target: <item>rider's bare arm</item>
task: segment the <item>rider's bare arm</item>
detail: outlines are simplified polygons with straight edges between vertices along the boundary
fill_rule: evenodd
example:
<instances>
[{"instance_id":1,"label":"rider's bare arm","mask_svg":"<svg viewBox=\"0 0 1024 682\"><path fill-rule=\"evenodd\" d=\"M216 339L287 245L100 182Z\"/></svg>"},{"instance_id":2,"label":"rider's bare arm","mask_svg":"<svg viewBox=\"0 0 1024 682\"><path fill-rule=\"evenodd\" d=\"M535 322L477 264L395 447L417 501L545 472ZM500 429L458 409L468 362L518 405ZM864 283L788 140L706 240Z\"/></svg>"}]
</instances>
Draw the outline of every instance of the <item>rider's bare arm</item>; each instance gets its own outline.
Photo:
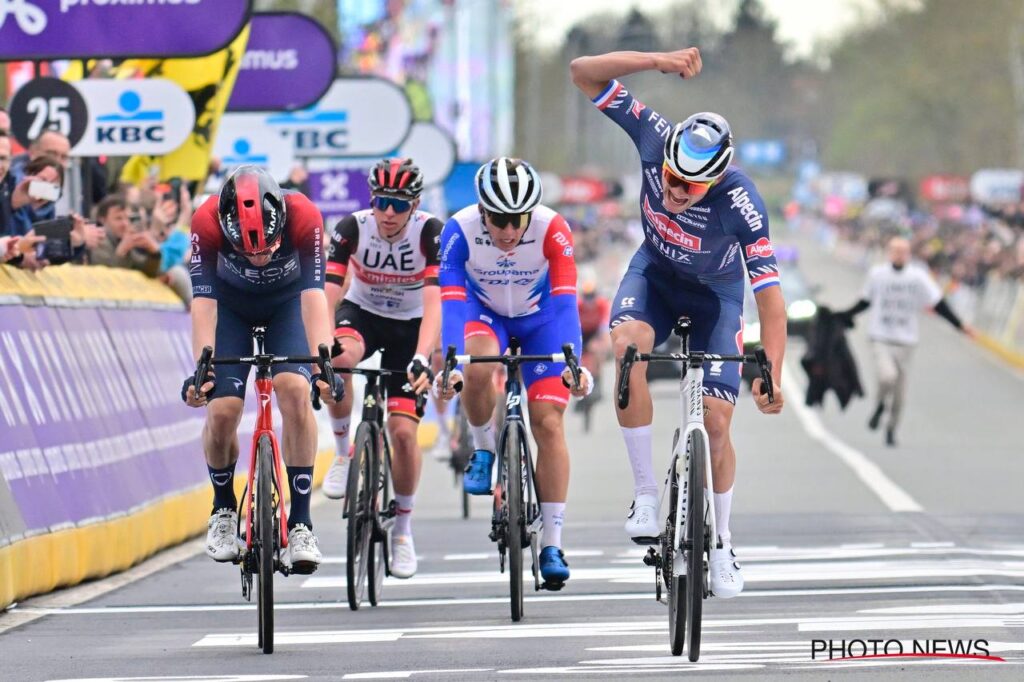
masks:
<instances>
[{"instance_id":1,"label":"rider's bare arm","mask_svg":"<svg viewBox=\"0 0 1024 682\"><path fill-rule=\"evenodd\" d=\"M691 78L699 74L702 66L699 50L695 48L687 48L670 52L641 52L623 51L607 53L602 55L580 57L572 61L570 65L573 83L592 100L605 90L611 80L634 73L652 70L678 74L684 78Z\"/></svg>"},{"instance_id":2,"label":"rider's bare arm","mask_svg":"<svg viewBox=\"0 0 1024 682\"><path fill-rule=\"evenodd\" d=\"M201 297L195 297L191 307L192 333L192 346L194 359L198 360L202 350L206 346L214 347L215 343L217 322L217 301L211 298Z\"/></svg>"}]
</instances>

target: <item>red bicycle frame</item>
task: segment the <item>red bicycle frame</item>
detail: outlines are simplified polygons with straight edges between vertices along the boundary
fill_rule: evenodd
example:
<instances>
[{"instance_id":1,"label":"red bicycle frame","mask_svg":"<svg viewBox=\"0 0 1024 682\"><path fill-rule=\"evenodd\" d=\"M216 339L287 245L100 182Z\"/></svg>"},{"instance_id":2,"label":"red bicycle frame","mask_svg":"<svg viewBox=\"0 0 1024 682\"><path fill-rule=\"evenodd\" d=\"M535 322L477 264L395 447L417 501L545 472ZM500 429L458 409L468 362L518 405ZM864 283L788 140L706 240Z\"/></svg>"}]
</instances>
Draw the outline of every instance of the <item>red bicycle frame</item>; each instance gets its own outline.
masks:
<instances>
[{"instance_id":1,"label":"red bicycle frame","mask_svg":"<svg viewBox=\"0 0 1024 682\"><path fill-rule=\"evenodd\" d=\"M252 532L254 524L253 515L252 494L258 454L258 443L261 436L265 435L269 437L272 446L274 465L274 484L279 498L280 530L281 549L287 548L287 512L285 508L282 488L280 483L283 479L282 472L282 463L279 444L273 429L272 419L271 398L273 391L272 377L258 375L254 383L259 405L256 427L252 437L250 463L247 480L246 515L246 550L252 550L253 544Z\"/></svg>"}]
</instances>

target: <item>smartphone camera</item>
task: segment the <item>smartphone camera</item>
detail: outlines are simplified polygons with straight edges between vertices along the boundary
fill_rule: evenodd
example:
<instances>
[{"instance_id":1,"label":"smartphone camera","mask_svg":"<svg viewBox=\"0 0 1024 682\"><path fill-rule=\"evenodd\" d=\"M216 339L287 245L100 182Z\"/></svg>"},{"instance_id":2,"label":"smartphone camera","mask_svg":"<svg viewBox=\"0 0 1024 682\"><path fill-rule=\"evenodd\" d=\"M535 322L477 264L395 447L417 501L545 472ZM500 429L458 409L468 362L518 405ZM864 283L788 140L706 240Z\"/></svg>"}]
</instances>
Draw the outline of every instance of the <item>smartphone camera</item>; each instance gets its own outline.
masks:
<instances>
[{"instance_id":1,"label":"smartphone camera","mask_svg":"<svg viewBox=\"0 0 1024 682\"><path fill-rule=\"evenodd\" d=\"M43 241L36 245L36 258L47 261L52 265L58 265L72 260L73 254L70 237L73 227L73 219L69 217L62 217L56 219L34 223L32 229L37 236L45 237Z\"/></svg>"}]
</instances>

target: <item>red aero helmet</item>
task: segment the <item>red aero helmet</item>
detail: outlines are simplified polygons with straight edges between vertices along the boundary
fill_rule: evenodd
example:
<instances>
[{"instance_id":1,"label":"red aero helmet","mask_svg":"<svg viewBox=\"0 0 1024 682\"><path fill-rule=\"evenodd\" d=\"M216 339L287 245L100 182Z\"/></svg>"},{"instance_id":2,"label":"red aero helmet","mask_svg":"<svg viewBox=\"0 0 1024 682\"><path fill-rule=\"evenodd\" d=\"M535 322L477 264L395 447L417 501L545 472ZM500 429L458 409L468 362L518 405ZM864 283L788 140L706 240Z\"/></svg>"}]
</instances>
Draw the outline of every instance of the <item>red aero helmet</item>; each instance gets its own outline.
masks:
<instances>
[{"instance_id":1,"label":"red aero helmet","mask_svg":"<svg viewBox=\"0 0 1024 682\"><path fill-rule=\"evenodd\" d=\"M419 197L423 189L423 175L419 167L413 163L412 159L395 158L380 160L368 174L368 183L372 193L413 200Z\"/></svg>"},{"instance_id":2,"label":"red aero helmet","mask_svg":"<svg viewBox=\"0 0 1024 682\"><path fill-rule=\"evenodd\" d=\"M260 253L274 246L282 237L286 220L286 207L282 191L277 182L266 170L253 166L241 166L233 172L225 182L219 194L219 220L222 233L237 251L249 255Z\"/></svg>"}]
</instances>

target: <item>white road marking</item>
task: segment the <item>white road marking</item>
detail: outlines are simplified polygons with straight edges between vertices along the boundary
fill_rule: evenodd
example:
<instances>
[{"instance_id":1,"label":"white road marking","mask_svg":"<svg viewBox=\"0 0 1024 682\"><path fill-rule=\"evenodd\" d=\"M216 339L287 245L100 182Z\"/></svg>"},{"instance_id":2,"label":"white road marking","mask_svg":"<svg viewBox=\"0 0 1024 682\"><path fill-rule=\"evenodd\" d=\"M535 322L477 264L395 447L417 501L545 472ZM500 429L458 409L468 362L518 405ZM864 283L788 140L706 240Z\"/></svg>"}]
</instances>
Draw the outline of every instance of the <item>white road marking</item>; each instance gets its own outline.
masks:
<instances>
[{"instance_id":1,"label":"white road marking","mask_svg":"<svg viewBox=\"0 0 1024 682\"><path fill-rule=\"evenodd\" d=\"M470 668L468 669L447 669L425 670L399 671L352 673L346 674L341 678L345 680L389 679L407 679L413 675L422 674L429 674L434 675L441 674L490 672L495 669L489 668Z\"/></svg>"},{"instance_id":2,"label":"white road marking","mask_svg":"<svg viewBox=\"0 0 1024 682\"><path fill-rule=\"evenodd\" d=\"M879 466L858 450L848 445L826 429L817 413L797 399L790 402L809 437L819 442L839 458L882 502L891 512L922 512L923 507L886 475ZM783 365L783 380L789 385L801 385L787 363Z\"/></svg>"},{"instance_id":3,"label":"white road marking","mask_svg":"<svg viewBox=\"0 0 1024 682\"><path fill-rule=\"evenodd\" d=\"M309 679L306 675L203 675L199 676L167 676L145 677L115 677L93 678L69 678L57 680L49 680L46 682L189 682L193 681L208 682L275 682L289 680Z\"/></svg>"},{"instance_id":4,"label":"white road marking","mask_svg":"<svg viewBox=\"0 0 1024 682\"><path fill-rule=\"evenodd\" d=\"M470 561L493 560L497 558L496 552L481 552L479 553L463 553L447 554L443 555L443 561ZM574 549L570 547L564 550L566 555L571 558L579 558L604 556L605 552L603 550L591 549Z\"/></svg>"},{"instance_id":5,"label":"white road marking","mask_svg":"<svg viewBox=\"0 0 1024 682\"><path fill-rule=\"evenodd\" d=\"M679 673L689 671L702 673L714 671L734 671L762 669L766 666L751 664L715 664L691 663L685 659L675 658L673 665L638 667L634 668L618 666L605 667L589 666L547 667L509 669L497 671L502 674L519 675L592 675L602 673L619 676L630 674L648 676L654 673Z\"/></svg>"}]
</instances>

